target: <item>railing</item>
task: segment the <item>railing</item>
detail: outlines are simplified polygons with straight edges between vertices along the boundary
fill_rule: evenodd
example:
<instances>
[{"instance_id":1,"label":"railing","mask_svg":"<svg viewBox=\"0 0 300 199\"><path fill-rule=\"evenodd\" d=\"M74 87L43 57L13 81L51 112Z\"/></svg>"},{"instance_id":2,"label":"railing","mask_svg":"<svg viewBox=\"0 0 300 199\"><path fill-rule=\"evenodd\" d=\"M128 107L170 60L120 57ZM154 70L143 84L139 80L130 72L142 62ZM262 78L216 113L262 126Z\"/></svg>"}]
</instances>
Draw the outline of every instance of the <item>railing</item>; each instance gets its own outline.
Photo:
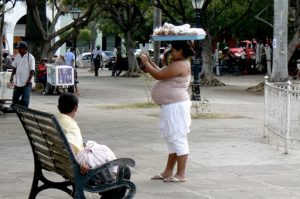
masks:
<instances>
[{"instance_id":1,"label":"railing","mask_svg":"<svg viewBox=\"0 0 300 199\"><path fill-rule=\"evenodd\" d=\"M284 143L277 143L278 145L282 144L284 148L284 153L288 153L288 147L295 142L300 140L300 84L294 83L293 85L290 81L286 82L268 82L268 77L265 77L265 82L264 93L265 97L264 124L264 137L268 137L270 132L274 134Z\"/></svg>"}]
</instances>

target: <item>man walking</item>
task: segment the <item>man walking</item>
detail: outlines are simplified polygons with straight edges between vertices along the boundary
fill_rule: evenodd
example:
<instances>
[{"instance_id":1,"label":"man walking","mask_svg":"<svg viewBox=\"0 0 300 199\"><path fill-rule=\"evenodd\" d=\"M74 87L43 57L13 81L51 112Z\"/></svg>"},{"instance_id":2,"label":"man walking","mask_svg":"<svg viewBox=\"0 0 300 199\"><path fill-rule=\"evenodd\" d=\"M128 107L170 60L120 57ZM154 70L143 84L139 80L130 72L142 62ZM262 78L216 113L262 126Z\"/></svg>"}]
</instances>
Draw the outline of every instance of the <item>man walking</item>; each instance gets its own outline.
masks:
<instances>
[{"instance_id":1,"label":"man walking","mask_svg":"<svg viewBox=\"0 0 300 199\"><path fill-rule=\"evenodd\" d=\"M95 76L98 76L98 71L100 67L101 63L102 55L102 51L99 45L93 50L93 60L95 71Z\"/></svg>"},{"instance_id":2,"label":"man walking","mask_svg":"<svg viewBox=\"0 0 300 199\"><path fill-rule=\"evenodd\" d=\"M79 95L79 90L77 84L79 83L77 74L75 53L75 48L72 47L69 51L66 52L65 57L65 61L66 65L71 66L74 68L74 82L75 94L78 95Z\"/></svg>"},{"instance_id":3,"label":"man walking","mask_svg":"<svg viewBox=\"0 0 300 199\"><path fill-rule=\"evenodd\" d=\"M117 67L119 71L117 72L116 76L119 76L122 72L122 71L127 69L128 68L128 64L127 57L126 49L123 43L122 43L120 48L117 52L117 58L116 62L118 66L119 67ZM118 54L119 52L119 56Z\"/></svg>"},{"instance_id":4,"label":"man walking","mask_svg":"<svg viewBox=\"0 0 300 199\"><path fill-rule=\"evenodd\" d=\"M72 48L70 50L65 53L65 59L66 65L71 66L74 68L75 68L75 50L76 49Z\"/></svg>"},{"instance_id":5,"label":"man walking","mask_svg":"<svg viewBox=\"0 0 300 199\"><path fill-rule=\"evenodd\" d=\"M32 88L32 78L34 74L35 68L35 59L33 55L27 52L28 47L27 42L23 41L18 44L17 48L19 53L15 58L12 64L13 68L12 74L11 75L10 82L13 83L13 81L15 86L14 89L13 94L12 105L17 104L24 105L22 106L28 107L29 105L30 99L30 95ZM13 80L15 74L15 83Z\"/></svg>"}]
</instances>

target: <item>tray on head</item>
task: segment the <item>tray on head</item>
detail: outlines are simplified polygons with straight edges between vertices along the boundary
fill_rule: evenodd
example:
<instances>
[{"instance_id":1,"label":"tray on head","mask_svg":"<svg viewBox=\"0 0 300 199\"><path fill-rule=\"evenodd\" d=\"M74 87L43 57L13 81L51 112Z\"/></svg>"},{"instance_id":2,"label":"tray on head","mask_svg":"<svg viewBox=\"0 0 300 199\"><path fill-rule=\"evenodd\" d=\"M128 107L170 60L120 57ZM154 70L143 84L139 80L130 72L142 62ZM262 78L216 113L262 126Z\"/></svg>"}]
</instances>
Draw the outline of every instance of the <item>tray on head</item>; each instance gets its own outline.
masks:
<instances>
[{"instance_id":1,"label":"tray on head","mask_svg":"<svg viewBox=\"0 0 300 199\"><path fill-rule=\"evenodd\" d=\"M204 39L206 35L202 34L204 35L158 35L152 36L152 40L155 41L171 41L188 40L202 40Z\"/></svg>"}]
</instances>

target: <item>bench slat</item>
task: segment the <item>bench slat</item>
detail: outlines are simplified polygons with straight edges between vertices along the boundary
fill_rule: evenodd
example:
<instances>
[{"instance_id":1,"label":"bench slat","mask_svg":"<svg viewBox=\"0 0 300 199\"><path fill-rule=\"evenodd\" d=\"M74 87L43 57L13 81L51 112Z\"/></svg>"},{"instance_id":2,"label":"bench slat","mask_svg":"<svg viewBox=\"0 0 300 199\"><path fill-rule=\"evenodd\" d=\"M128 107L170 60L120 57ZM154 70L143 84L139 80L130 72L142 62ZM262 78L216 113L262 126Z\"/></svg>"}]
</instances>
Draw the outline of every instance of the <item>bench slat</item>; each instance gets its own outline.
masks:
<instances>
[{"instance_id":1,"label":"bench slat","mask_svg":"<svg viewBox=\"0 0 300 199\"><path fill-rule=\"evenodd\" d=\"M55 146L51 146L50 148L45 147L45 145L38 143L40 142L36 142L34 143L35 149L36 154L38 154L39 160L42 162L48 162L54 165L59 166L57 167L67 168L70 170L72 170L71 161L69 158L69 156L66 150L60 148Z\"/></svg>"},{"instance_id":2,"label":"bench slat","mask_svg":"<svg viewBox=\"0 0 300 199\"><path fill-rule=\"evenodd\" d=\"M56 172L65 177L68 179L74 179L73 170L73 168L70 163L69 160L65 160L64 162L61 162L56 159L53 159L47 156L45 156L45 154L38 152L36 152L37 157L43 167L50 171Z\"/></svg>"},{"instance_id":3,"label":"bench slat","mask_svg":"<svg viewBox=\"0 0 300 199\"><path fill-rule=\"evenodd\" d=\"M68 180L70 180L74 182L74 178L75 179L73 172L72 174L72 170L64 170L58 169L57 172L58 173Z\"/></svg>"},{"instance_id":4,"label":"bench slat","mask_svg":"<svg viewBox=\"0 0 300 199\"><path fill-rule=\"evenodd\" d=\"M64 145L63 141L58 139L58 137L52 136L47 135L49 134L44 134L40 131L35 129L33 129L29 127L28 129L29 131L30 137L35 140L36 139L43 140L49 144L53 145L54 144L59 146L63 148L64 146Z\"/></svg>"},{"instance_id":5,"label":"bench slat","mask_svg":"<svg viewBox=\"0 0 300 199\"><path fill-rule=\"evenodd\" d=\"M46 126L49 126L54 127L53 123L51 118L42 117L34 114L32 113L25 112L21 112L22 117L25 119L35 122L37 122Z\"/></svg>"},{"instance_id":6,"label":"bench slat","mask_svg":"<svg viewBox=\"0 0 300 199\"><path fill-rule=\"evenodd\" d=\"M53 134L53 132L48 130L46 130L42 131L44 130L40 128L38 129L34 128L36 127L31 126L27 126L27 129L33 133L39 136L45 137L43 136L51 137L53 139L61 141L63 143L61 139L57 134Z\"/></svg>"},{"instance_id":7,"label":"bench slat","mask_svg":"<svg viewBox=\"0 0 300 199\"><path fill-rule=\"evenodd\" d=\"M69 155L65 150L64 153L60 153L62 152L55 149L56 148L50 150L44 146L37 144L33 145L35 146L35 150L37 153L37 151L46 155L50 156L52 155L55 159L62 158L60 159L70 160L69 157Z\"/></svg>"},{"instance_id":8,"label":"bench slat","mask_svg":"<svg viewBox=\"0 0 300 199\"><path fill-rule=\"evenodd\" d=\"M32 142L35 147L35 151L40 151L42 153L50 155L59 157L67 159L69 159L69 155L67 151L62 147L60 147L50 144L52 145L48 145L44 142L40 142L37 140L36 140Z\"/></svg>"},{"instance_id":9,"label":"bench slat","mask_svg":"<svg viewBox=\"0 0 300 199\"><path fill-rule=\"evenodd\" d=\"M46 156L45 154L38 151L36 151L37 156L40 161L45 163L49 163L49 165L53 164L54 166L54 162L52 158L50 157L52 156Z\"/></svg>"},{"instance_id":10,"label":"bench slat","mask_svg":"<svg viewBox=\"0 0 300 199\"><path fill-rule=\"evenodd\" d=\"M26 122L26 128L32 127L31 128L39 130L44 132L52 136L58 136L55 128L49 126L41 125L40 125L34 122L30 121L31 122L27 121Z\"/></svg>"},{"instance_id":11,"label":"bench slat","mask_svg":"<svg viewBox=\"0 0 300 199\"><path fill-rule=\"evenodd\" d=\"M48 148L46 148L43 146L39 145L35 145L35 152L39 152L44 154L48 156L51 156L51 153Z\"/></svg>"}]
</instances>

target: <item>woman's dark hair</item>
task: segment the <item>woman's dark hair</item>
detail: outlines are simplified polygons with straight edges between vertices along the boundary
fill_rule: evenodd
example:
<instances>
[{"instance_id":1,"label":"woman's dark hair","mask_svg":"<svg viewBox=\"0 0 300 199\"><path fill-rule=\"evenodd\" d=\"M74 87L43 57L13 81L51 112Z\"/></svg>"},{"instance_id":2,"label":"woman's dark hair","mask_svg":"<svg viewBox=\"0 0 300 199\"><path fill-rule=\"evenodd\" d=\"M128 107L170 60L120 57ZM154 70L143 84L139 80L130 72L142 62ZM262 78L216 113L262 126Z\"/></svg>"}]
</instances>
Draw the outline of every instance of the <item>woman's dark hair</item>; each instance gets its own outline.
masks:
<instances>
[{"instance_id":1,"label":"woman's dark hair","mask_svg":"<svg viewBox=\"0 0 300 199\"><path fill-rule=\"evenodd\" d=\"M65 93L61 95L60 96L58 100L58 108L60 112L61 113L66 114L72 112L76 106L78 106L79 101L77 97L73 94L69 93Z\"/></svg>"},{"instance_id":2,"label":"woman's dark hair","mask_svg":"<svg viewBox=\"0 0 300 199\"><path fill-rule=\"evenodd\" d=\"M172 41L171 44L174 49L178 50L182 49L182 51L183 57L187 58L193 56L194 56L194 53L195 55L192 45L193 44L189 41Z\"/></svg>"}]
</instances>

